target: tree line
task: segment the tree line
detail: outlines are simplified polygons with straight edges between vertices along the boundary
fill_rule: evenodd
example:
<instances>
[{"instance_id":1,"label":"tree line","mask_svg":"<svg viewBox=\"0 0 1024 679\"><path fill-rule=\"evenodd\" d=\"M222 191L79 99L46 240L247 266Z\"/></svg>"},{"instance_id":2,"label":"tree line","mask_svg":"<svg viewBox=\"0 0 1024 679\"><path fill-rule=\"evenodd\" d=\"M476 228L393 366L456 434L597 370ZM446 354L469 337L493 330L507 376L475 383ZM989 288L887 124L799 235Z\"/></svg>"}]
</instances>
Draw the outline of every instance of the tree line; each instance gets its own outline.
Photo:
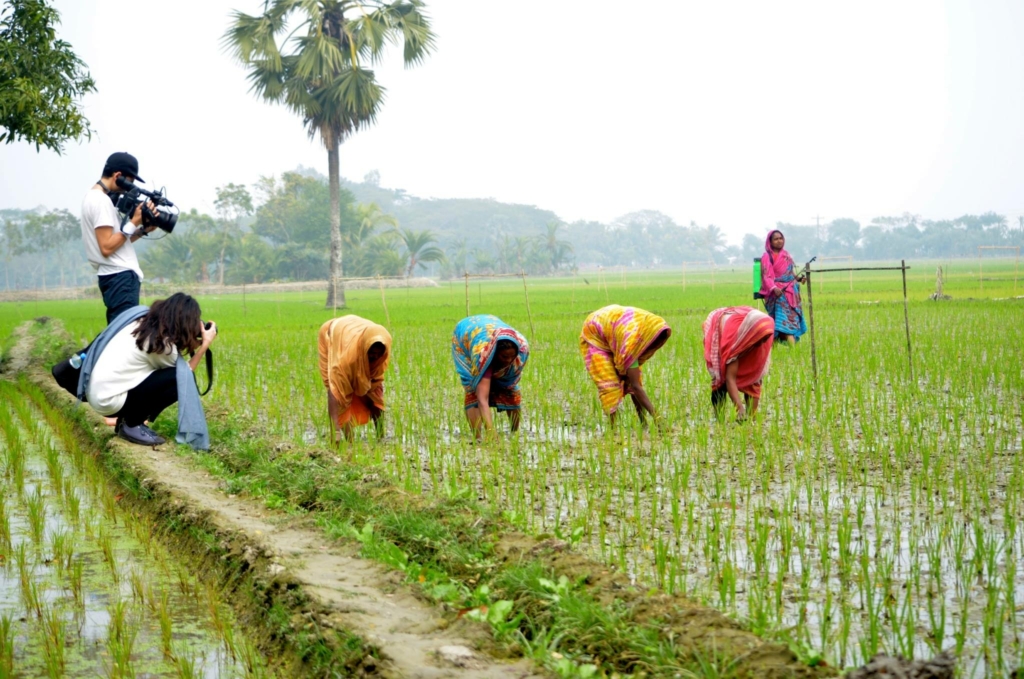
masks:
<instances>
[{"instance_id":1,"label":"tree line","mask_svg":"<svg viewBox=\"0 0 1024 679\"><path fill-rule=\"evenodd\" d=\"M665 268L714 262L718 266L747 262L763 253L764 234L747 234L739 245L728 245L721 230L715 225L678 224L665 214L650 210L630 213L608 223L584 221L565 223L549 210L482 199L420 199L397 189L383 189L375 172L358 182L344 181L338 192L341 277L430 275L445 278L469 273L551 275L581 267ZM230 183L216 189L213 215L193 210L182 214L172 235L158 231L137 244L143 269L149 279L181 283L231 284L330 279L331 203L328 179L306 168L271 177L264 177L251 187ZM814 256L852 255L857 260L915 258L975 257L979 245L1024 245L1024 223L992 213L946 220L926 220L910 214L872 219L866 226L852 219L836 219L820 225L776 224L787 235L787 248L799 262ZM84 258L79 218L68 210L0 210L0 254L3 260L5 290L91 284L93 273Z\"/></svg>"}]
</instances>

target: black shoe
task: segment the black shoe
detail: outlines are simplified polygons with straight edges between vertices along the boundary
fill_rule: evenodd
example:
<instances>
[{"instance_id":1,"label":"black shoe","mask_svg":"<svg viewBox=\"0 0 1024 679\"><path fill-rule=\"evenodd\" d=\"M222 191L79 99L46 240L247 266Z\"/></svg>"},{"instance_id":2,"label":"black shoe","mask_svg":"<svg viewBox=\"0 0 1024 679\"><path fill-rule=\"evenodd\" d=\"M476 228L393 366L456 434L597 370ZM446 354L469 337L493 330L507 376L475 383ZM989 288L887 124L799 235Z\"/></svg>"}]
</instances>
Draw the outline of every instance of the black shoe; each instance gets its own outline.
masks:
<instances>
[{"instance_id":1,"label":"black shoe","mask_svg":"<svg viewBox=\"0 0 1024 679\"><path fill-rule=\"evenodd\" d=\"M162 444L167 441L151 429L143 424L132 427L128 426L120 421L117 430L117 435L121 438L135 444L147 446L154 446Z\"/></svg>"}]
</instances>

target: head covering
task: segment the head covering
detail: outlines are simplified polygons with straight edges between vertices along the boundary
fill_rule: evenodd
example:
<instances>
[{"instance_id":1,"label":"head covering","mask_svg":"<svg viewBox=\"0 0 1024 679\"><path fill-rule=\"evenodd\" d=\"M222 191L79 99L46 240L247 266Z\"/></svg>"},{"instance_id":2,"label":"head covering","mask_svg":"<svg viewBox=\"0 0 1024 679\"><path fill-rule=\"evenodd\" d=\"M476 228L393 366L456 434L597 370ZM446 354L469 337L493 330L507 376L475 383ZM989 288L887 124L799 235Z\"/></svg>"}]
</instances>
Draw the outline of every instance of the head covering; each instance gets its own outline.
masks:
<instances>
[{"instance_id":1,"label":"head covering","mask_svg":"<svg viewBox=\"0 0 1024 679\"><path fill-rule=\"evenodd\" d=\"M126 152L115 152L109 156L105 164L103 172L104 176L109 176L118 171L134 177L136 182L146 183L138 174L138 169L139 165L137 159L132 155Z\"/></svg>"},{"instance_id":2,"label":"head covering","mask_svg":"<svg viewBox=\"0 0 1024 679\"><path fill-rule=\"evenodd\" d=\"M718 308L709 314L703 325L705 363L712 380L712 391L717 390L725 384L726 365L738 360L737 389L754 398L760 397L762 380L770 365L771 341L774 331L774 321L766 314L747 306Z\"/></svg>"},{"instance_id":3,"label":"head covering","mask_svg":"<svg viewBox=\"0 0 1024 679\"><path fill-rule=\"evenodd\" d=\"M615 412L623 400L625 393L623 384L627 370L638 360L641 365L651 357L641 357L662 332L671 333L671 329L663 318L640 308L609 305L590 314L584 323L580 337L580 350L588 372L598 388L603 410L607 415Z\"/></svg>"},{"instance_id":4,"label":"head covering","mask_svg":"<svg viewBox=\"0 0 1024 679\"><path fill-rule=\"evenodd\" d=\"M358 424L366 424L370 418L370 413L361 397L369 398L377 408L384 410L384 375L390 358L392 339L390 333L382 326L354 314L326 321L320 328L318 339L319 367L323 383L330 391L340 406L338 425L343 426L353 419ZM367 353L374 343L380 343L386 348L383 356L371 365Z\"/></svg>"},{"instance_id":5,"label":"head covering","mask_svg":"<svg viewBox=\"0 0 1024 679\"><path fill-rule=\"evenodd\" d=\"M517 408L521 401L518 385L524 367L528 359L530 349L525 337L495 315L474 315L461 320L454 329L451 348L453 360L462 385L467 395L467 407L477 404L474 395L481 379L491 366L499 341L508 341L517 347L517 355L509 365L491 374L492 392L507 392L499 405L503 409Z\"/></svg>"}]
</instances>

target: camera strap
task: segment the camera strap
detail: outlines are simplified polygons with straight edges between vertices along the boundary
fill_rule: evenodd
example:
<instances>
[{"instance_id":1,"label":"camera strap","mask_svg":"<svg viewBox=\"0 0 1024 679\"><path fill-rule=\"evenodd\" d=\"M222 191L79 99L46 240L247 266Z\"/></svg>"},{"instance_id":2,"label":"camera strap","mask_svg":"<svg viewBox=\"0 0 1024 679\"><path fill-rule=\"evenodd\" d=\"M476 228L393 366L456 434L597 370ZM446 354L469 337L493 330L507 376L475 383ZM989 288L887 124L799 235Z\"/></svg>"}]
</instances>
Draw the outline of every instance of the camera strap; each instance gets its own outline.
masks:
<instances>
[{"instance_id":1,"label":"camera strap","mask_svg":"<svg viewBox=\"0 0 1024 679\"><path fill-rule=\"evenodd\" d=\"M212 352L208 347L205 356L205 364L207 376L207 386L205 390L200 392L200 397L202 397L209 393L210 389L212 388L213 378L213 361ZM198 381L193 372L193 376L196 381L197 391L198 389Z\"/></svg>"}]
</instances>

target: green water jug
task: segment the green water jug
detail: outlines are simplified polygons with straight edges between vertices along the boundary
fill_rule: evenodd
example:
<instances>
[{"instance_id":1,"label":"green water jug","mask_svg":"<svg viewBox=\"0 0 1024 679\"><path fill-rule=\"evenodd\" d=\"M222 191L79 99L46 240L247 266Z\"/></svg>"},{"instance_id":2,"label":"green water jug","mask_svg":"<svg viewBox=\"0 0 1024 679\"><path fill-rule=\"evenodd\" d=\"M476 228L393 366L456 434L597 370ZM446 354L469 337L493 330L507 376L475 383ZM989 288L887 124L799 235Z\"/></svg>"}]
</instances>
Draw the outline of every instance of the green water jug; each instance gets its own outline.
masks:
<instances>
[{"instance_id":1,"label":"green water jug","mask_svg":"<svg viewBox=\"0 0 1024 679\"><path fill-rule=\"evenodd\" d=\"M753 258L753 277L752 281L753 289L753 298L756 300L764 298L759 292L762 286L762 275L761 258Z\"/></svg>"}]
</instances>

